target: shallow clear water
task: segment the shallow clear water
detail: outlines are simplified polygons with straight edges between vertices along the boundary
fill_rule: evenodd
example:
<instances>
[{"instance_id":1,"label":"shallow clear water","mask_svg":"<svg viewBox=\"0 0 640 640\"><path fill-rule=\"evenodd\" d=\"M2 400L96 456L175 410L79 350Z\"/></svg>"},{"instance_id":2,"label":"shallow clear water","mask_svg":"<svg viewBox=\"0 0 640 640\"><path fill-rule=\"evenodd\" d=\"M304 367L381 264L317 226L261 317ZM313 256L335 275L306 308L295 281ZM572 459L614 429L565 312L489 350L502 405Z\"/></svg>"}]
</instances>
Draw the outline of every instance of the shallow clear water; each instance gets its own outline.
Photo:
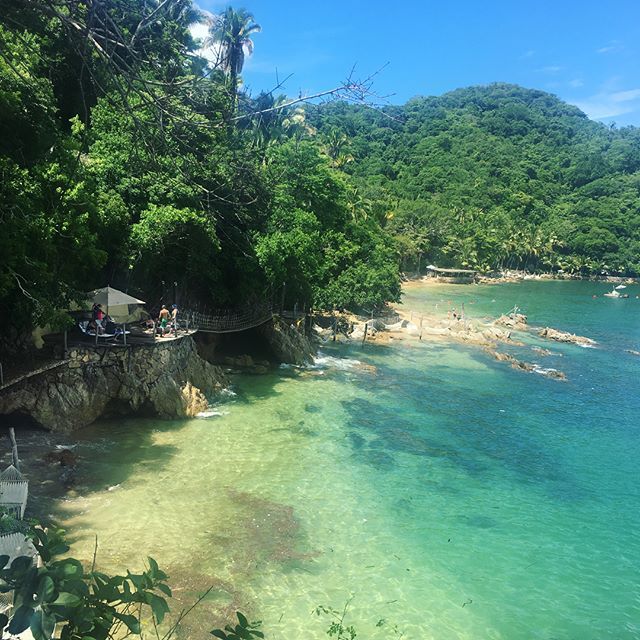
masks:
<instances>
[{"instance_id":1,"label":"shallow clear water","mask_svg":"<svg viewBox=\"0 0 640 640\"><path fill-rule=\"evenodd\" d=\"M75 554L90 559L97 533L99 566L113 571L139 567L150 554L170 573L179 605L211 585L215 586L181 637L205 637L214 620L238 608L262 619L268 639L323 638L329 621L310 615L317 604L341 608L352 595L347 622L355 624L360 638L452 639L640 639L640 472L640 402L637 391L640 357L625 350L640 350L640 300L592 299L608 289L606 285L578 282L531 282L494 286L413 287L405 296L405 305L419 314L440 305L464 306L467 314L495 316L517 304L535 325L548 325L592 337L600 343L596 350L543 342L531 335L524 346L510 349L519 357L567 372L567 383L517 371L476 349L410 340L390 346L327 346L317 366L309 370L283 369L270 376L237 378L233 395L216 407L218 416L179 422L134 420L101 423L82 433L78 449L82 462L79 495L56 504L56 514L69 528ZM529 347L542 344L556 354L543 358Z\"/></svg>"}]
</instances>

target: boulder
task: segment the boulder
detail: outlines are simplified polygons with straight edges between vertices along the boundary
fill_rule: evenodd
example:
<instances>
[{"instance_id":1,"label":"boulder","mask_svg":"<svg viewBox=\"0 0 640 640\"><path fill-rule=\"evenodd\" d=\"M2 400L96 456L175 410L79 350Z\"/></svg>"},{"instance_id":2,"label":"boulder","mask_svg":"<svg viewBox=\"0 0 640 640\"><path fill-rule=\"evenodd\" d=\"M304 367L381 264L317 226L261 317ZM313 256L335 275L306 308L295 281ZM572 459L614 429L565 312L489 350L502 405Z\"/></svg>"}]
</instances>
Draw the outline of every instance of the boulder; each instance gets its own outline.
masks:
<instances>
[{"instance_id":1,"label":"boulder","mask_svg":"<svg viewBox=\"0 0 640 640\"><path fill-rule=\"evenodd\" d=\"M566 332L563 332L549 327L545 327L539 331L538 336L559 342L570 343L576 344L580 346L593 346L597 344L597 342L589 338Z\"/></svg>"}]
</instances>

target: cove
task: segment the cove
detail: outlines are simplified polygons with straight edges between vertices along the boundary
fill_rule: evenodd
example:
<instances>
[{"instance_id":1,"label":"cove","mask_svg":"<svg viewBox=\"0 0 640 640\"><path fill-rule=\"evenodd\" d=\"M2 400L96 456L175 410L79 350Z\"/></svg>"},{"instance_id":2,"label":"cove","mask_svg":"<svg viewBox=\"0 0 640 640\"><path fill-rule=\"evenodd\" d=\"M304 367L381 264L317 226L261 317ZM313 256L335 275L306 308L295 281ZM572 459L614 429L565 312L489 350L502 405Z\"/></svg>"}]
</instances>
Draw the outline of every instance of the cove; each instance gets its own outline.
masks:
<instances>
[{"instance_id":1,"label":"cove","mask_svg":"<svg viewBox=\"0 0 640 640\"><path fill-rule=\"evenodd\" d=\"M566 371L567 383L516 371L474 347L414 341L388 345L324 345L313 367L283 368L269 375L234 379L233 394L217 403L205 418L176 421L141 419L100 422L78 433L79 481L75 493L54 502L51 512L68 529L73 554L90 562L98 535L98 566L109 571L135 570L151 554L169 574L177 610L211 585L215 587L180 632L183 638L200 637L236 608L262 620L267 638L324 638L328 622L311 614L318 604L339 608L353 595L347 620L363 638L394 638L394 624L405 638L624 639L640 638L638 457L640 453L640 404L636 387L640 358L627 351L640 348L640 300L592 299L610 287L588 282L529 282L481 287L411 288L404 305L419 312L441 304L464 305L468 313L495 316L518 304L534 325L549 325L596 339L596 350L542 342L531 333L515 351L532 359L531 346L543 346L554 352L539 363Z\"/></svg>"}]
</instances>

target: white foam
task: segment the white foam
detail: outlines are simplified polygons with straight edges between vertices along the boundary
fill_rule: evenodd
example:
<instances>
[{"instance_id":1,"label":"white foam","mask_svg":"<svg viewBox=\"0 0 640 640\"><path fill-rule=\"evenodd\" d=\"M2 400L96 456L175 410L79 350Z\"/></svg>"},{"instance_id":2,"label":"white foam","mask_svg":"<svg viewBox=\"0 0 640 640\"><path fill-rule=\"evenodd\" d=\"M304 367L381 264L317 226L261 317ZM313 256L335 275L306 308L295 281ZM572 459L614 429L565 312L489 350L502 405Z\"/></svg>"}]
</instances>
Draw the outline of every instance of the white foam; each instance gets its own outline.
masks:
<instances>
[{"instance_id":1,"label":"white foam","mask_svg":"<svg viewBox=\"0 0 640 640\"><path fill-rule=\"evenodd\" d=\"M325 355L321 353L314 359L313 364L308 366L309 369L329 369L331 368L345 371L350 370L359 366L362 364L360 360L345 358L341 358Z\"/></svg>"},{"instance_id":2,"label":"white foam","mask_svg":"<svg viewBox=\"0 0 640 640\"><path fill-rule=\"evenodd\" d=\"M198 418L203 418L203 419L228 415L230 413L227 411L222 411L216 408L211 408L206 410L198 413L195 417Z\"/></svg>"}]
</instances>

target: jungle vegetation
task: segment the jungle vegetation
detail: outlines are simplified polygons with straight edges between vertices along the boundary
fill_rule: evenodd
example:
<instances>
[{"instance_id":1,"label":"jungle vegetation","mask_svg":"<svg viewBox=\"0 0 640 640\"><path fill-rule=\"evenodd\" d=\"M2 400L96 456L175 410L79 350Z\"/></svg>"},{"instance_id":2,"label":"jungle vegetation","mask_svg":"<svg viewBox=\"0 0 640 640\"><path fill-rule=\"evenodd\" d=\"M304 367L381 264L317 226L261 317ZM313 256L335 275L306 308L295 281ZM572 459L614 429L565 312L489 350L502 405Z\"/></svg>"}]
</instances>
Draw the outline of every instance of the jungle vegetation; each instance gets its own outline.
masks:
<instances>
[{"instance_id":1,"label":"jungle vegetation","mask_svg":"<svg viewBox=\"0 0 640 640\"><path fill-rule=\"evenodd\" d=\"M251 99L243 90L241 78L244 56L260 26L249 12L230 8L215 18L201 16L189 0L119 0L79 3L68 0L0 0L0 306L11 311L1 315L2 329L54 322L80 293L109 283L153 303L159 300L161 282L176 282L182 304L204 304L211 308L230 308L285 295L284 304L321 308L371 308L399 298L399 268L394 241L375 219L359 219L351 179L331 162L298 105L287 106L285 98L267 93ZM209 41L218 53L218 61L206 62L188 28L195 20L209 19Z\"/></svg>"},{"instance_id":2,"label":"jungle vegetation","mask_svg":"<svg viewBox=\"0 0 640 640\"><path fill-rule=\"evenodd\" d=\"M494 84L457 90L439 97L416 97L403 106L375 110L361 106L334 103L315 110L307 117L317 128L334 165L350 176L359 200L358 215L373 217L395 237L404 269L417 269L431 262L441 266L473 267L485 271L508 268L593 274L640 275L640 129L633 127L618 128L590 121L583 112L548 93L508 84Z\"/></svg>"},{"instance_id":3,"label":"jungle vegetation","mask_svg":"<svg viewBox=\"0 0 640 640\"><path fill-rule=\"evenodd\" d=\"M203 18L189 0L87 0L0 0L0 282L0 330L56 323L61 312L83 292L109 283L151 302L158 302L162 282L176 283L182 303L232 308L285 295L284 306L370 310L400 298L400 270L418 270L430 262L443 266L467 266L485 270L510 268L638 275L640 271L640 132L635 128L604 127L548 93L502 84L463 89L435 98L415 98L403 106L378 109L337 101L319 106L304 106L276 93L248 96L242 85L243 61L260 26L248 11L230 8L210 20L208 44L218 52L217 62L203 59L188 27ZM366 89L353 84L350 97L366 98Z\"/></svg>"}]
</instances>

